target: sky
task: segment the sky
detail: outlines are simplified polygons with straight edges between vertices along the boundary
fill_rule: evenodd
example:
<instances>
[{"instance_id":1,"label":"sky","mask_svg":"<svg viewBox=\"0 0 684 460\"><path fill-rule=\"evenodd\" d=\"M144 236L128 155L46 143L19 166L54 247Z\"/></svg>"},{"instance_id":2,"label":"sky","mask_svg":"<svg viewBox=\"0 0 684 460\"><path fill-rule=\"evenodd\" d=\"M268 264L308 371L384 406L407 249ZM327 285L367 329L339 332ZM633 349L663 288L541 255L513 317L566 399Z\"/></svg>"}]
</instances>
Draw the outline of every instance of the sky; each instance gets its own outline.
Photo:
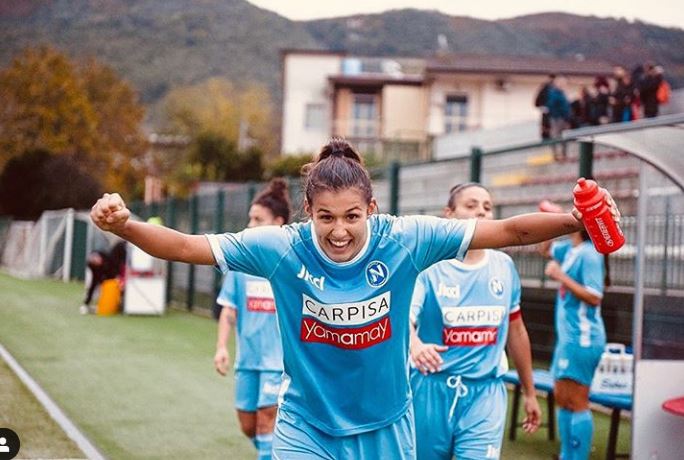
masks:
<instances>
[{"instance_id":1,"label":"sky","mask_svg":"<svg viewBox=\"0 0 684 460\"><path fill-rule=\"evenodd\" d=\"M444 13L456 16L467 16L492 20L542 12L559 11L586 16L591 15L602 17L625 18L629 20L638 20L667 27L684 28L684 3L680 0L655 0L650 2L642 0L576 0L563 2L565 6L559 6L560 2L552 2L545 0L373 0L247 0L259 7L273 11L292 20L303 20L350 15L362 13L376 13L392 9L412 8L437 10Z\"/></svg>"}]
</instances>

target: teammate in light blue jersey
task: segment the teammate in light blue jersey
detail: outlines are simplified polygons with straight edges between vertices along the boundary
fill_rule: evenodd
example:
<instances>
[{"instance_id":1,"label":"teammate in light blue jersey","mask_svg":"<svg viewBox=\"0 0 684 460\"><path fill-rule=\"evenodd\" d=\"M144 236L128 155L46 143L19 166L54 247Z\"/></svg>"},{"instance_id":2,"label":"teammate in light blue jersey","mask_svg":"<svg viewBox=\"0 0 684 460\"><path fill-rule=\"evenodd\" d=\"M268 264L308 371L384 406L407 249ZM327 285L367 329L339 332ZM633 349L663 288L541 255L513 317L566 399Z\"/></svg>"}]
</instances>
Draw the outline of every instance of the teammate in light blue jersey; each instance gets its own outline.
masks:
<instances>
[{"instance_id":1,"label":"teammate in light blue jersey","mask_svg":"<svg viewBox=\"0 0 684 460\"><path fill-rule=\"evenodd\" d=\"M419 275L414 292L411 308L412 333L410 352L414 368L411 373L417 440L417 456L419 460L449 460L454 456L460 460L499 459L506 416L507 394L501 376L509 369L504 349L506 345L517 369L522 383L526 416L523 425L528 433L538 429L540 414L533 383L530 344L520 309L521 287L519 277L511 258L501 251L488 250L469 250L463 262L455 259L437 263ZM476 183L467 183L452 187L444 213L447 218L466 219L492 219L492 199L487 189Z\"/></svg>"},{"instance_id":2,"label":"teammate in light blue jersey","mask_svg":"<svg viewBox=\"0 0 684 460\"><path fill-rule=\"evenodd\" d=\"M235 405L242 432L254 443L260 460L271 459L272 434L276 416L277 400L281 383L283 366L281 339L278 329L274 296L268 280L238 272L227 272L216 303L222 306L218 324L217 347L214 362L217 373L226 375L229 360L227 342L232 327L236 325L237 339L235 366ZM267 188L255 197L250 207L248 228L269 225L283 225L289 221L290 209L287 183L281 179L273 179Z\"/></svg>"},{"instance_id":3,"label":"teammate in light blue jersey","mask_svg":"<svg viewBox=\"0 0 684 460\"><path fill-rule=\"evenodd\" d=\"M535 213L498 220L466 221L420 216L396 217L378 214L369 175L356 151L344 140L334 138L304 170L304 208L311 220L306 223L248 229L236 234L210 235L187 235L170 229L127 220L130 214L119 194L105 194L92 209L91 218L98 227L126 238L156 257L198 264L217 264L222 270L233 269L268 279L273 287L283 345L285 379L274 434L273 457L279 459L359 459L376 458L415 459L415 436L408 374L409 308L415 280L420 272L439 260L462 258L467 249L481 249L535 243L582 229L578 216Z\"/></svg>"},{"instance_id":4,"label":"teammate in light blue jersey","mask_svg":"<svg viewBox=\"0 0 684 460\"><path fill-rule=\"evenodd\" d=\"M589 404L589 391L592 379L606 343L606 335L600 307L605 285L608 281L604 256L596 251L586 232L582 231L571 234L569 238L551 243L549 252L547 244L542 250L552 257L545 269L546 276L561 283L556 297L555 312L556 345L552 365L552 372L555 379L554 394L556 403L559 407L558 422L561 441L561 459L566 460L584 460L589 458L593 433L593 419Z\"/></svg>"}]
</instances>

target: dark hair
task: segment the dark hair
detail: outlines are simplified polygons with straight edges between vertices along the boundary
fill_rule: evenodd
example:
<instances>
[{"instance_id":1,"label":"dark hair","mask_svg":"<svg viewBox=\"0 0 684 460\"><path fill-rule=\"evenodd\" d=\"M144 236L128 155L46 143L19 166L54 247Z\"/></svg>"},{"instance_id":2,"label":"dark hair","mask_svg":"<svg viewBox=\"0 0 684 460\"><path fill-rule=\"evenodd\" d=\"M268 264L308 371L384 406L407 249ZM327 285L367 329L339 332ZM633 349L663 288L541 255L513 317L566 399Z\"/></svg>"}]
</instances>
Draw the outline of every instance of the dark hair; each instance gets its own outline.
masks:
<instances>
[{"instance_id":1,"label":"dark hair","mask_svg":"<svg viewBox=\"0 0 684 460\"><path fill-rule=\"evenodd\" d=\"M252 201L252 205L259 205L269 209L275 218L279 217L283 218L284 223L288 223L290 219L291 209L288 190L288 184L283 178L273 178L270 182L267 188L260 192Z\"/></svg>"},{"instance_id":2,"label":"dark hair","mask_svg":"<svg viewBox=\"0 0 684 460\"><path fill-rule=\"evenodd\" d=\"M348 142L342 138L333 137L321 150L317 157L310 163L303 166L301 171L304 178L304 197L311 206L315 195L321 191L338 191L354 187L359 189L369 204L373 196L370 177L368 172L364 167L362 158Z\"/></svg>"},{"instance_id":3,"label":"dark hair","mask_svg":"<svg viewBox=\"0 0 684 460\"><path fill-rule=\"evenodd\" d=\"M469 188L473 187L477 187L481 188L490 193L488 189L480 183L476 182L465 182L467 183L458 184L452 187L449 192L449 197L447 205L451 210L455 209L455 199L460 193Z\"/></svg>"}]
</instances>

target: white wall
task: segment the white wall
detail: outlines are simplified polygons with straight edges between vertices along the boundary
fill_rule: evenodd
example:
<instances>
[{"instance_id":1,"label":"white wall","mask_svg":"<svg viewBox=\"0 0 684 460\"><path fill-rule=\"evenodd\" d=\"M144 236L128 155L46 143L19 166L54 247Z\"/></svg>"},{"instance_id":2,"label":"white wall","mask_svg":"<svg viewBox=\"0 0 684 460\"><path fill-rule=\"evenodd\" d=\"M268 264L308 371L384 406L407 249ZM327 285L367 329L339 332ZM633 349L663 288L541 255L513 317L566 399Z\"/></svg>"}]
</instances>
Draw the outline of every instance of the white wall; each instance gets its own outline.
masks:
<instances>
[{"instance_id":1,"label":"white wall","mask_svg":"<svg viewBox=\"0 0 684 460\"><path fill-rule=\"evenodd\" d=\"M642 360L636 362L635 371L635 389L633 409L632 432L632 459L665 460L680 458L684 458L684 418L664 411L661 406L668 399L684 396L684 361Z\"/></svg>"},{"instance_id":2,"label":"white wall","mask_svg":"<svg viewBox=\"0 0 684 460\"><path fill-rule=\"evenodd\" d=\"M418 86L392 85L387 85L383 88L382 103L383 130L382 137L389 139L414 140L421 141L425 139L426 132L425 130L427 117L425 92L423 88Z\"/></svg>"},{"instance_id":3,"label":"white wall","mask_svg":"<svg viewBox=\"0 0 684 460\"><path fill-rule=\"evenodd\" d=\"M332 109L328 94L328 76L340 74L342 57L338 55L300 54L287 54L284 59L283 112L282 135L282 153L291 154L317 152L327 141L332 131L331 125ZM307 104L311 103L324 104L325 120L320 129L315 130L305 129L305 112Z\"/></svg>"},{"instance_id":4,"label":"white wall","mask_svg":"<svg viewBox=\"0 0 684 460\"><path fill-rule=\"evenodd\" d=\"M428 124L430 134L437 136L444 134L444 106L447 94L464 94L468 95L469 110L468 126L472 129L490 129L539 119L540 115L539 111L534 105L534 99L541 85L547 79L544 75L535 76L515 75L505 77L481 74L482 75L457 75L439 76L430 89L430 112ZM593 77L569 77L566 94L571 101L578 96L580 87L584 84L588 85L593 83Z\"/></svg>"}]
</instances>

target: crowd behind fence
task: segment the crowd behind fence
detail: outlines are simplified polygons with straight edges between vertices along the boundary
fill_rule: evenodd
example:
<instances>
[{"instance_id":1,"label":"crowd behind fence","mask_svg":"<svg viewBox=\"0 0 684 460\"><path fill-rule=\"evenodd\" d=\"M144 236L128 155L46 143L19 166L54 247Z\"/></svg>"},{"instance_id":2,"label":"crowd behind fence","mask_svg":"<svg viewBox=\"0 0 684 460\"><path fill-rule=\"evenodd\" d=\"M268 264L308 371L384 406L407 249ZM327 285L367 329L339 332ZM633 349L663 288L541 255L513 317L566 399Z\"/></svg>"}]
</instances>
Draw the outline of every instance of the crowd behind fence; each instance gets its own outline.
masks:
<instances>
[{"instance_id":1,"label":"crowd behind fence","mask_svg":"<svg viewBox=\"0 0 684 460\"><path fill-rule=\"evenodd\" d=\"M636 248L636 202L639 180L639 160L625 153L605 148L591 149L588 160L580 143L568 142L566 156L561 162L553 156L553 143L545 143L488 153L476 152L469 157L401 165L394 163L385 168L372 171L374 191L381 212L396 214L424 214L441 215L450 187L476 178L490 189L496 203L495 216L500 217L535 211L541 198L552 199L570 210L572 188L579 174L592 176L612 192L623 213L622 224L628 243L620 250L610 256L610 271L613 287L630 289L633 285ZM219 184L210 192L196 194L187 199L172 199L152 205L133 204L132 210L144 219L154 215L162 217L166 225L191 233L210 233L240 230L246 226L250 201L265 183ZM662 192L651 197L647 224L645 286L665 294L684 290L683 246L684 242L684 196L678 188L667 184L664 178ZM221 280L220 275L215 268L172 263L168 271L168 299L188 307L211 308ZM514 259L522 277L526 282L544 283L544 261L533 246L507 249ZM302 219L300 180L292 179L290 185L296 219Z\"/></svg>"}]
</instances>

